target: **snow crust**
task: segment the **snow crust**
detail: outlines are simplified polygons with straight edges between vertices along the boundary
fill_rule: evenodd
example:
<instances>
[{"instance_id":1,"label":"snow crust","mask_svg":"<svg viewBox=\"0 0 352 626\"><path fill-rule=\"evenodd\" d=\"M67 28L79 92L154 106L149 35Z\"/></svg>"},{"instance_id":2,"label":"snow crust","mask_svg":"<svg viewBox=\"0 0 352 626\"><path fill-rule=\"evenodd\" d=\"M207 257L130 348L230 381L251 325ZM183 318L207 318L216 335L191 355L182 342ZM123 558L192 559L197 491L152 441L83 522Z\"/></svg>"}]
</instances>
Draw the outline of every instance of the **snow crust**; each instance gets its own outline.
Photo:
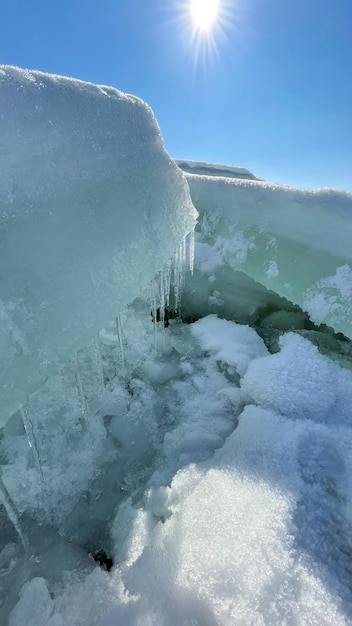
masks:
<instances>
[{"instance_id":1,"label":"snow crust","mask_svg":"<svg viewBox=\"0 0 352 626\"><path fill-rule=\"evenodd\" d=\"M129 303L145 289L156 274L172 257L181 241L194 227L196 213L190 199L188 187L180 171L165 152L159 129L150 108L138 98L124 94L111 87L98 86L71 79L0 65L0 226L1 230L0 325L0 348L2 359L0 382L2 408L0 422L4 423L32 391Z\"/></svg>"},{"instance_id":2,"label":"snow crust","mask_svg":"<svg viewBox=\"0 0 352 626\"><path fill-rule=\"evenodd\" d=\"M262 285L303 308L314 322L326 324L352 338L351 310L352 300L352 193L329 189L312 191L289 188L260 181L248 181L212 176L202 176L186 173L193 201L200 214L199 237L200 245L213 247L212 257L218 266L242 272ZM211 274L211 268L203 268L201 260L199 270Z\"/></svg>"}]
</instances>

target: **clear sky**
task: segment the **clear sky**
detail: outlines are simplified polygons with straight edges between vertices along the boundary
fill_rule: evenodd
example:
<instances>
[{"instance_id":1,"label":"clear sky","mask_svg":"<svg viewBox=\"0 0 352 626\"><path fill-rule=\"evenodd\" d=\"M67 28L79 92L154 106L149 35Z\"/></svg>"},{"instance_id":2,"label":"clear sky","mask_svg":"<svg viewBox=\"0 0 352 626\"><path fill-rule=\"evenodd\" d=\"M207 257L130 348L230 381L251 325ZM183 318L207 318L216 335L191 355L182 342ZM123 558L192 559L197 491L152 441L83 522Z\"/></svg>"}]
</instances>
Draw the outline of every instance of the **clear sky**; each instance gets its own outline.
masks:
<instances>
[{"instance_id":1,"label":"clear sky","mask_svg":"<svg viewBox=\"0 0 352 626\"><path fill-rule=\"evenodd\" d=\"M2 0L0 27L0 62L79 78L116 87L139 96L151 105L159 122L167 149L173 157L200 160L247 167L268 180L306 187L331 186L352 190L352 0L220 0L221 20L208 35L194 32L188 0Z\"/></svg>"}]
</instances>

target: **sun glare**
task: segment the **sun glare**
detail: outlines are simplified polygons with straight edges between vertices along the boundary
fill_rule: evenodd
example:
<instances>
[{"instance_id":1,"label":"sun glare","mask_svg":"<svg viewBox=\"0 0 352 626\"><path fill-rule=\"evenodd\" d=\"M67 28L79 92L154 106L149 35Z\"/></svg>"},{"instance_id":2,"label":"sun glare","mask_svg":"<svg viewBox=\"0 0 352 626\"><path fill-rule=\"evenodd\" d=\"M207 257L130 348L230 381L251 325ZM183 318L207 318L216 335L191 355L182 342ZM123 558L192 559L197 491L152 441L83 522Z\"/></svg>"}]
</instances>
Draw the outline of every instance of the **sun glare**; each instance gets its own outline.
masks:
<instances>
[{"instance_id":1,"label":"sun glare","mask_svg":"<svg viewBox=\"0 0 352 626\"><path fill-rule=\"evenodd\" d=\"M190 7L195 28L196 28L206 33L211 29L218 16L220 0L191 0L191 5Z\"/></svg>"},{"instance_id":2,"label":"sun glare","mask_svg":"<svg viewBox=\"0 0 352 626\"><path fill-rule=\"evenodd\" d=\"M232 33L237 26L237 18L238 8L243 0L169 0L175 12L175 21L182 32L183 42L183 51L188 61L192 57L195 67L209 68L211 64L219 59L221 52L227 47L228 49L233 39Z\"/></svg>"}]
</instances>

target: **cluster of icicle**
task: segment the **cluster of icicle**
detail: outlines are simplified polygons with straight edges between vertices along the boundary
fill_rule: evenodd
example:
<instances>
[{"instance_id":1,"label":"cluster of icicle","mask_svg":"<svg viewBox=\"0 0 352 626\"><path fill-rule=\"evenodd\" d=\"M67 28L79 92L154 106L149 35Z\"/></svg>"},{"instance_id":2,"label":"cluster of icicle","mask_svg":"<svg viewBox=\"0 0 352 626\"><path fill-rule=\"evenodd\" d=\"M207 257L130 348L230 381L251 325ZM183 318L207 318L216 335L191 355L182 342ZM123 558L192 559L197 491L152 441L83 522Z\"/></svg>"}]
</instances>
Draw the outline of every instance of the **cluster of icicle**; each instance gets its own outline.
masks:
<instances>
[{"instance_id":1,"label":"cluster of icicle","mask_svg":"<svg viewBox=\"0 0 352 626\"><path fill-rule=\"evenodd\" d=\"M173 310L176 314L180 314L181 304L181 298L184 285L185 274L188 269L193 275L194 261L194 229L190 234L183 238L176 251L174 257L159 273L150 288L150 299L152 318L154 322L155 334L157 331L157 321L161 321L160 325L163 329L165 320L165 312L170 306L170 296L173 291Z\"/></svg>"},{"instance_id":2,"label":"cluster of icicle","mask_svg":"<svg viewBox=\"0 0 352 626\"><path fill-rule=\"evenodd\" d=\"M63 405L75 407L76 412L81 420L86 420L94 402L104 397L105 381L103 365L102 348L99 335L92 339L89 345L79 350L54 378L53 385L56 400L60 399ZM174 256L159 273L150 287L150 299L152 318L154 322L155 336L159 329L164 329L165 312L170 306L170 294L173 293L173 308L176 313L180 313L182 290L186 271L193 273L194 259L194 230L185 237L179 245ZM42 457L36 431L40 425L37 419L37 412L33 403L33 396L40 396L41 390L37 391L21 409L20 413L24 429L44 491L46 490L45 473L43 466ZM1 464L0 466L0 501L3 505L20 539L26 556L29 556L29 543L22 526L19 514L13 501L2 479ZM119 353L119 361L117 367L122 378L126 377L124 350L123 321L123 316L120 311L115 318L116 343ZM84 384L84 369L89 361L93 384Z\"/></svg>"}]
</instances>

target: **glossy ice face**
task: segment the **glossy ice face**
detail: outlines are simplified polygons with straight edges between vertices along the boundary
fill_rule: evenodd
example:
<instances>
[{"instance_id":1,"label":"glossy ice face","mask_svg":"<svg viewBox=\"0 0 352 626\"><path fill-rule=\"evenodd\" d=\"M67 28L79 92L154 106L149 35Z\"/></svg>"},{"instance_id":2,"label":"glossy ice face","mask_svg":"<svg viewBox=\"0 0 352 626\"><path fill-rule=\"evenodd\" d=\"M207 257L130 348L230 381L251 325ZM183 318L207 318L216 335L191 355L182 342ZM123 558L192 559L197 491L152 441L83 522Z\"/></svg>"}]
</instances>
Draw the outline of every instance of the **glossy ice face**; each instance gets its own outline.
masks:
<instances>
[{"instance_id":1,"label":"glossy ice face","mask_svg":"<svg viewBox=\"0 0 352 626\"><path fill-rule=\"evenodd\" d=\"M257 180L246 180L250 173L233 168L227 168L203 164L181 163L189 183L193 202L199 212L198 241L211 247L205 252L205 259L217 257L213 273L216 278L211 289L218 291L221 299L221 273L225 290L230 275L229 268L242 272L261 285L299 306L310 315L312 320L318 324L324 323L352 338L351 310L352 300L352 194L336 190L326 189L314 191L290 188ZM211 268L199 266L202 275L212 275ZM197 168L202 174L197 175Z\"/></svg>"}]
</instances>

